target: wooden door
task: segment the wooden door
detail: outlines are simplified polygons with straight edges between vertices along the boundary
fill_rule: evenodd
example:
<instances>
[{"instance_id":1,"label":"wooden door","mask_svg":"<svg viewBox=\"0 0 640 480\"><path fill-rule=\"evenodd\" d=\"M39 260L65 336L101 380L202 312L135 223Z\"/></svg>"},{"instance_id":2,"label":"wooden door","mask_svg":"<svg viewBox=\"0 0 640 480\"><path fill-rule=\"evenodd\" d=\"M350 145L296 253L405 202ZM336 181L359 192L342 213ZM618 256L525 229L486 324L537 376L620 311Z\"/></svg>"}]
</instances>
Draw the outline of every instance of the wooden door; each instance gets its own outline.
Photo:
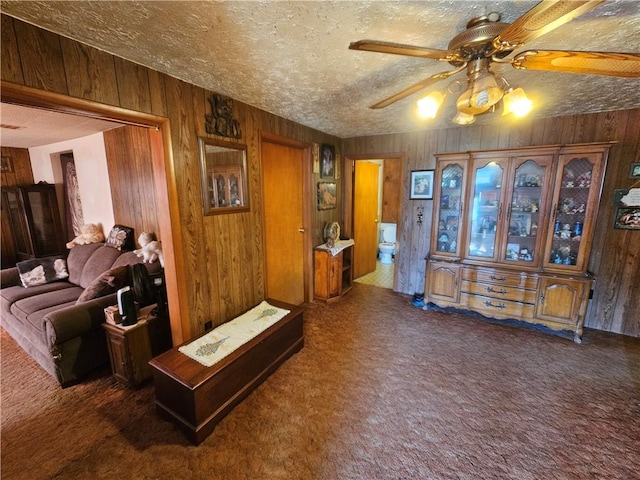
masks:
<instances>
[{"instance_id":1,"label":"wooden door","mask_svg":"<svg viewBox=\"0 0 640 480\"><path fill-rule=\"evenodd\" d=\"M268 297L292 304L297 305L305 302L303 195L303 175L304 151L294 147L263 140L261 153L262 159L264 202L265 240L266 293Z\"/></svg>"},{"instance_id":2,"label":"wooden door","mask_svg":"<svg viewBox=\"0 0 640 480\"><path fill-rule=\"evenodd\" d=\"M354 195L354 231L353 235L355 244L354 249L354 279L371 272L375 271L378 248L378 198L379 176L379 164L364 161L355 161Z\"/></svg>"}]
</instances>

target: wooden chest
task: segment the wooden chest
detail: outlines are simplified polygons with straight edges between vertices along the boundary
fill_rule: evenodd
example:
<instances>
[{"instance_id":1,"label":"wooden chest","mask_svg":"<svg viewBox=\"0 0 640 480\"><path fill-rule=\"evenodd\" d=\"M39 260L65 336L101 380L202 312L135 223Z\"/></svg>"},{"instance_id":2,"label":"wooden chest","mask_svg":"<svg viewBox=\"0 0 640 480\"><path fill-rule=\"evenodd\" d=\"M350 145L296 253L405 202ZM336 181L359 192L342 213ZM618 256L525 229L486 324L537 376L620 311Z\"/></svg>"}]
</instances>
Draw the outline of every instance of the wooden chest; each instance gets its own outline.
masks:
<instances>
[{"instance_id":1,"label":"wooden chest","mask_svg":"<svg viewBox=\"0 0 640 480\"><path fill-rule=\"evenodd\" d=\"M156 407L160 416L177 424L194 444L199 444L209 436L219 421L287 359L303 347L303 308L269 299L269 303L277 307L291 310L289 314L211 367L206 367L182 353L176 347L149 361L153 371L156 393Z\"/></svg>"}]
</instances>

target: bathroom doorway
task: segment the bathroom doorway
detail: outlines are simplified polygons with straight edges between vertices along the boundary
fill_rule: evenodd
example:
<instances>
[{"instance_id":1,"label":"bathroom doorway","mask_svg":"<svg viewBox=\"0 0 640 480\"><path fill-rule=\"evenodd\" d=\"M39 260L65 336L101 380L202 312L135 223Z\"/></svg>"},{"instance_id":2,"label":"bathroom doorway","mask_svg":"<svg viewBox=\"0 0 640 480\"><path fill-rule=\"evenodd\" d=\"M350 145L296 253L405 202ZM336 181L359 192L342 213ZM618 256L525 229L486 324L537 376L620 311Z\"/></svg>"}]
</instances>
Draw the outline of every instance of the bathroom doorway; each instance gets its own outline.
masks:
<instances>
[{"instance_id":1,"label":"bathroom doorway","mask_svg":"<svg viewBox=\"0 0 640 480\"><path fill-rule=\"evenodd\" d=\"M366 238L367 244L373 243L370 248L360 248L360 252L371 257L359 262L365 262L370 266L364 271L354 264L355 270L361 272L354 275L354 281L386 288L395 289L395 280L400 241L399 240L400 202L402 190L402 158L398 156L362 158L354 159L352 186L352 212L354 239L357 245L363 244L356 239L357 232L367 231L369 226L360 224L374 222L373 234ZM358 204L362 202L372 202L358 194L358 187L362 191L361 179L358 179L358 171L365 171L358 166L365 163L375 164L378 174L372 177L368 175L366 182L376 183L363 188L371 191L377 191L374 209ZM376 213L364 215L357 213L372 210Z\"/></svg>"}]
</instances>

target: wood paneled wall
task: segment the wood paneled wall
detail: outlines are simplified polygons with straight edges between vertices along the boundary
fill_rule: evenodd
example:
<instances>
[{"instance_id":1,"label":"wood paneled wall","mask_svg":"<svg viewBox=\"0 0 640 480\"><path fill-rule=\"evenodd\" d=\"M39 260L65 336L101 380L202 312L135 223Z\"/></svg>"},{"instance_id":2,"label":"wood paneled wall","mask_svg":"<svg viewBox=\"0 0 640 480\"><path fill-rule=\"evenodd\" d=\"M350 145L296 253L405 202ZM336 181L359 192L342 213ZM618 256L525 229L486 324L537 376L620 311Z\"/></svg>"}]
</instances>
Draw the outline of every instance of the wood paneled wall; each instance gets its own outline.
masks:
<instances>
[{"instance_id":1,"label":"wood paneled wall","mask_svg":"<svg viewBox=\"0 0 640 480\"><path fill-rule=\"evenodd\" d=\"M115 222L122 225L134 228L136 243L138 237L142 232L155 233L157 239L161 240L159 224L157 218L156 192L152 172L152 151L147 128L129 125L103 132ZM107 235L111 226L105 226Z\"/></svg>"},{"instance_id":2,"label":"wood paneled wall","mask_svg":"<svg viewBox=\"0 0 640 480\"><path fill-rule=\"evenodd\" d=\"M33 184L34 180L29 153L28 149L17 148L1 147L1 153L2 157L9 157L12 171L0 173L0 186L4 187L11 186ZM1 229L0 233L1 251L1 264L2 268L7 268L15 265L16 259L16 254L14 240L11 231L10 223L6 209L3 207L1 213Z\"/></svg>"},{"instance_id":3,"label":"wood paneled wall","mask_svg":"<svg viewBox=\"0 0 640 480\"><path fill-rule=\"evenodd\" d=\"M2 15L0 73L3 81L135 111L169 118L171 134L165 145L171 145L172 169L167 176L174 178L177 186L179 215L171 218L173 229L179 223L184 266L176 274L178 281L182 282L189 318L181 321L184 339L188 339L204 331L204 324L210 320L216 326L258 303L264 296L264 262L263 257L260 146L260 132L266 132L307 143L328 143L336 146L336 153L340 153L341 139L235 101L234 116L240 123L242 137L238 141L248 146L250 212L204 217L203 212L197 137L205 136L204 117L210 107L207 98L214 93L6 16ZM138 177L145 175L141 159L135 159L136 174L121 176L122 167L112 174L112 189L125 195L134 190L150 186ZM322 230L327 221L341 221L341 200L335 210L319 211L315 208L316 199L314 194L308 201L313 202L312 245L322 244ZM132 223L151 229L155 221L148 205L135 214ZM125 211L116 214L117 219L124 218ZM156 209L168 209L167 205L156 205ZM314 174L313 183L319 181L319 175ZM338 195L343 190L338 180ZM154 176L149 169L147 180ZM154 194L145 192L147 198Z\"/></svg>"},{"instance_id":4,"label":"wood paneled wall","mask_svg":"<svg viewBox=\"0 0 640 480\"><path fill-rule=\"evenodd\" d=\"M383 165L382 203L381 214L381 222L388 223L399 223L402 187L402 180L403 170L402 159L385 159Z\"/></svg>"},{"instance_id":5,"label":"wood paneled wall","mask_svg":"<svg viewBox=\"0 0 640 480\"><path fill-rule=\"evenodd\" d=\"M409 200L409 174L411 170L435 168L434 154L439 153L529 146L613 141L618 143L611 148L601 200L589 269L596 277L594 293L587 317L585 326L640 337L640 231L613 229L613 189L628 188L635 182L628 177L631 162L640 162L640 109L627 110L533 120L515 125L489 126L474 125L466 127L347 139L343 144L344 155L359 155L404 152L406 160L402 197L402 211L399 234L400 246L397 258L398 290L404 293L424 292L425 257L430 249L429 236L432 213L432 201ZM417 209L424 205L424 222L422 226L417 224Z\"/></svg>"}]
</instances>

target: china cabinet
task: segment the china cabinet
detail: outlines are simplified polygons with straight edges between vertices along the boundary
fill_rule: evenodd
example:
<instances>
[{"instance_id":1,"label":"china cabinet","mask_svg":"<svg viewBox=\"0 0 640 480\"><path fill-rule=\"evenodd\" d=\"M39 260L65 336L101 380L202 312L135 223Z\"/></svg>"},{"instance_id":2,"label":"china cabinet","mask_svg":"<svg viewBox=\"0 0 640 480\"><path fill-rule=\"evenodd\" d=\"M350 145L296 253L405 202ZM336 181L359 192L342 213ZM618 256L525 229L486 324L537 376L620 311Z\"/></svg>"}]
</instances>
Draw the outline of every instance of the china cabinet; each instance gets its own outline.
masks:
<instances>
[{"instance_id":1,"label":"china cabinet","mask_svg":"<svg viewBox=\"0 0 640 480\"><path fill-rule=\"evenodd\" d=\"M3 187L2 191L3 201L3 206L7 211L10 223L11 232L15 243L16 254L18 261L66 253L64 234L60 218L55 188L53 184L40 183L32 185L9 187Z\"/></svg>"},{"instance_id":2,"label":"china cabinet","mask_svg":"<svg viewBox=\"0 0 640 480\"><path fill-rule=\"evenodd\" d=\"M542 325L555 330L572 330L576 342L580 341L589 296L594 278L586 271L605 168L610 143L548 146L437 155L433 218L431 236L432 253L428 256L425 283L426 308L433 306L474 311L490 318L518 320Z\"/></svg>"}]
</instances>

